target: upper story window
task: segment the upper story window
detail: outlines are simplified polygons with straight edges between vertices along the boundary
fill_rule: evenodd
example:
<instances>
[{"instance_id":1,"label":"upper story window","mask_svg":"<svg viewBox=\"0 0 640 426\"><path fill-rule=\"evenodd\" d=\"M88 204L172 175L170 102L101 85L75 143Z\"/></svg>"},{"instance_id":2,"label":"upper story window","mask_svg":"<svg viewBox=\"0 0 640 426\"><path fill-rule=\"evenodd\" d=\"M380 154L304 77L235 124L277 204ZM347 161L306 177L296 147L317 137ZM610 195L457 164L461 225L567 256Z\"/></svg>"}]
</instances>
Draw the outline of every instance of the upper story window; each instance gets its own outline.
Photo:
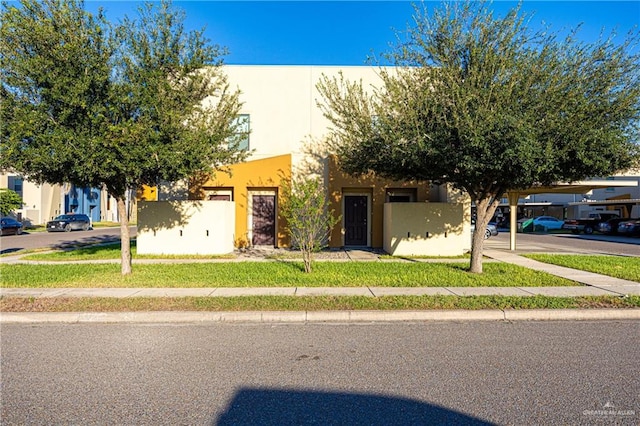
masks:
<instances>
[{"instance_id":1,"label":"upper story window","mask_svg":"<svg viewBox=\"0 0 640 426\"><path fill-rule=\"evenodd\" d=\"M237 143L238 149L248 151L250 148L250 114L239 114L235 119L233 125L235 129L235 132L230 143Z\"/></svg>"},{"instance_id":2,"label":"upper story window","mask_svg":"<svg viewBox=\"0 0 640 426\"><path fill-rule=\"evenodd\" d=\"M8 176L8 189L9 189L15 192L21 197L23 197L23 180L21 177L17 176Z\"/></svg>"}]
</instances>

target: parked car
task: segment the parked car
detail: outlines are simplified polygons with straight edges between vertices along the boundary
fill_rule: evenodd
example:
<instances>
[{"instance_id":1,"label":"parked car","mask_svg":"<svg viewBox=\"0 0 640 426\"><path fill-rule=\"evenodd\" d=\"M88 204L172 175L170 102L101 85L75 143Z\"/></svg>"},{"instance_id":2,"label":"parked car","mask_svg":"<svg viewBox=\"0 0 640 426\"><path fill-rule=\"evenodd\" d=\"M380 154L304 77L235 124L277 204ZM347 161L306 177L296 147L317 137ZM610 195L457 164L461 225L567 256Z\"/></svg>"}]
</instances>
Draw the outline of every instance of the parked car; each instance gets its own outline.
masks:
<instances>
[{"instance_id":1,"label":"parked car","mask_svg":"<svg viewBox=\"0 0 640 426\"><path fill-rule=\"evenodd\" d=\"M611 219L618 218L619 214L612 212L599 212L595 213L590 213L588 218L574 219L566 219L563 229L570 230L572 233L577 234L583 232L588 235L592 234L596 230L598 229L600 223L605 222Z\"/></svg>"},{"instance_id":2,"label":"parked car","mask_svg":"<svg viewBox=\"0 0 640 426\"><path fill-rule=\"evenodd\" d=\"M4 217L0 219L0 235L21 235L23 228L23 224L14 219L9 217Z\"/></svg>"},{"instance_id":3,"label":"parked car","mask_svg":"<svg viewBox=\"0 0 640 426\"><path fill-rule=\"evenodd\" d=\"M46 228L48 232L53 232L62 231L69 232L73 230L87 230L91 228L91 222L89 217L84 214L64 214L57 217L47 223Z\"/></svg>"},{"instance_id":4,"label":"parked car","mask_svg":"<svg viewBox=\"0 0 640 426\"><path fill-rule=\"evenodd\" d=\"M494 222L490 222L487 226L484 237L487 239L491 237L491 236L495 236L499 233L497 228L497 224ZM471 230L472 234L475 229L475 221L472 221L471 226Z\"/></svg>"},{"instance_id":5,"label":"parked car","mask_svg":"<svg viewBox=\"0 0 640 426\"><path fill-rule=\"evenodd\" d=\"M640 219L633 219L621 222L620 222L618 226L618 233L622 235L633 236L640 236Z\"/></svg>"},{"instance_id":6,"label":"parked car","mask_svg":"<svg viewBox=\"0 0 640 426\"><path fill-rule=\"evenodd\" d=\"M632 220L628 218L614 218L598 224L597 230L599 233L611 235L618 233L618 227L621 222Z\"/></svg>"},{"instance_id":7,"label":"parked car","mask_svg":"<svg viewBox=\"0 0 640 426\"><path fill-rule=\"evenodd\" d=\"M562 229L563 225L564 225L564 221L555 217L549 216L537 216L533 220L534 231L541 227L546 231L551 230L555 230Z\"/></svg>"}]
</instances>

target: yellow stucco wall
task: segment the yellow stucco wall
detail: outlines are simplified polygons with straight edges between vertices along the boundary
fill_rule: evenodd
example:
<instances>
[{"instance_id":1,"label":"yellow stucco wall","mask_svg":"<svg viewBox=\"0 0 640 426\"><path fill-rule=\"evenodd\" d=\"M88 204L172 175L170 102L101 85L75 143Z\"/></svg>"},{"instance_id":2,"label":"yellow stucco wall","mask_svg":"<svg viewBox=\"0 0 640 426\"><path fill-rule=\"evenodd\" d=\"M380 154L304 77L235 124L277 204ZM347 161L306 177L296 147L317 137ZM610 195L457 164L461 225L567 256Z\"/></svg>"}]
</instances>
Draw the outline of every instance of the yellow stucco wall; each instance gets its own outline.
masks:
<instances>
[{"instance_id":1,"label":"yellow stucco wall","mask_svg":"<svg viewBox=\"0 0 640 426\"><path fill-rule=\"evenodd\" d=\"M190 197L194 199L205 199L208 191L223 190L232 190L236 207L235 230L236 241L240 238L248 239L248 223L250 215L249 208L250 194L256 192L273 192L278 200L278 189L282 180L291 178L291 155L287 154L233 165L229 169L229 173L217 172L212 178L205 180L201 183L193 184L190 188ZM277 214L276 221L276 246L285 248L289 243L289 238L284 232L284 219Z\"/></svg>"},{"instance_id":2,"label":"yellow stucco wall","mask_svg":"<svg viewBox=\"0 0 640 426\"><path fill-rule=\"evenodd\" d=\"M143 185L136 193L136 199L139 201L157 201L157 186L149 186Z\"/></svg>"}]
</instances>

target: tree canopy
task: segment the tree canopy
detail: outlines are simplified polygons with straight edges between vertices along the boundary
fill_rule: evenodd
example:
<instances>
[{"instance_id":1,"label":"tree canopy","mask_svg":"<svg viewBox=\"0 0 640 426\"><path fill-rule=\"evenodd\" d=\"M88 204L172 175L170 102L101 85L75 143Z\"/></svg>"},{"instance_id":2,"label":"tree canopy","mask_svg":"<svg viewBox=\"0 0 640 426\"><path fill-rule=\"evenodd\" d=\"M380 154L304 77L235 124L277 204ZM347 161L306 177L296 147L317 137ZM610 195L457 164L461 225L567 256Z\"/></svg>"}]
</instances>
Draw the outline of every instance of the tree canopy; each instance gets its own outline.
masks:
<instances>
[{"instance_id":1,"label":"tree canopy","mask_svg":"<svg viewBox=\"0 0 640 426\"><path fill-rule=\"evenodd\" d=\"M9 214L15 210L21 208L23 204L23 201L19 194L14 191L7 188L0 188L0 215L5 216Z\"/></svg>"},{"instance_id":2,"label":"tree canopy","mask_svg":"<svg viewBox=\"0 0 640 426\"><path fill-rule=\"evenodd\" d=\"M220 66L226 50L210 43L200 31L187 32L183 26L184 14L166 1L141 5L136 18L127 17L118 25L110 24L102 12L93 15L85 10L83 1L43 0L21 0L19 5L3 3L0 33L0 63L3 125L1 131L0 168L14 170L32 181L104 188L117 200L122 232L123 274L131 271L128 227L125 200L127 191L146 185L154 186L161 180L176 181L242 160L246 155L233 140L235 119L240 107L237 92L231 91Z\"/></svg>"},{"instance_id":3,"label":"tree canopy","mask_svg":"<svg viewBox=\"0 0 640 426\"><path fill-rule=\"evenodd\" d=\"M356 175L371 172L383 177L404 180L427 180L448 184L469 194L477 209L477 218L472 247L471 272L482 272L483 231L507 191L598 176L608 176L637 164L640 105L638 34L631 34L621 43L615 44L613 36L590 43L579 41L576 30L564 38L548 30L534 31L527 26L530 19L516 7L502 17L494 16L488 2L446 2L432 11L415 7L414 25L407 30L405 39L385 56L395 67L380 67L381 87L365 89L361 83L326 77L317 85L325 101L320 105L333 125L331 141L345 171Z\"/></svg>"}]
</instances>

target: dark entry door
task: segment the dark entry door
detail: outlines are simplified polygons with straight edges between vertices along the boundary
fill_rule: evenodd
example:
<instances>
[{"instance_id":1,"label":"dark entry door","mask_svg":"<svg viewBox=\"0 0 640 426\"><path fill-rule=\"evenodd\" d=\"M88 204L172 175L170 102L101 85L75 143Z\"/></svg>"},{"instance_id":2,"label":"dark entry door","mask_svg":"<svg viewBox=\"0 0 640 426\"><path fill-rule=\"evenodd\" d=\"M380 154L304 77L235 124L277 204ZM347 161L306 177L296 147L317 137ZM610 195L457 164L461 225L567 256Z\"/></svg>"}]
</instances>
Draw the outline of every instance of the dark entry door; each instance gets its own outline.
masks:
<instances>
[{"instance_id":1,"label":"dark entry door","mask_svg":"<svg viewBox=\"0 0 640 426\"><path fill-rule=\"evenodd\" d=\"M344 197L345 219L345 245L350 246L367 246L367 222L368 218L367 199L367 195L347 195Z\"/></svg>"},{"instance_id":2,"label":"dark entry door","mask_svg":"<svg viewBox=\"0 0 640 426\"><path fill-rule=\"evenodd\" d=\"M252 226L253 230L252 235L252 245L266 245L275 246L275 195L253 195L252 198L253 207L252 214Z\"/></svg>"}]
</instances>

